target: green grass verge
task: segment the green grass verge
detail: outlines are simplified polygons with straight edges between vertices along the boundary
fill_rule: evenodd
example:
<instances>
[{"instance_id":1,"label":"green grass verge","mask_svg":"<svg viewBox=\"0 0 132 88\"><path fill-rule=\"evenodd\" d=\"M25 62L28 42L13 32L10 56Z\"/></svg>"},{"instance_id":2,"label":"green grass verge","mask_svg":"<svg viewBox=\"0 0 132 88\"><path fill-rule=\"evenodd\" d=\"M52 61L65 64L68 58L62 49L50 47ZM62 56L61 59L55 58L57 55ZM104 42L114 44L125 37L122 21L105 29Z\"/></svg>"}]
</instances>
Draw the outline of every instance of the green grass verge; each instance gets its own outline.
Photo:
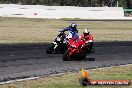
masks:
<instances>
[{"instance_id":1,"label":"green grass verge","mask_svg":"<svg viewBox=\"0 0 132 88\"><path fill-rule=\"evenodd\" d=\"M8 84L0 85L0 88L132 88L132 85L128 86L91 86L83 87L79 84L79 80L81 76L81 73L79 72L74 72L76 73L71 73L59 76L48 77L44 77L34 80L29 80L21 82L17 82ZM89 72L89 78L93 80L96 79L96 80L99 79L128 79L132 81L132 65L129 65L125 66L117 66L110 68L101 69L91 70Z\"/></svg>"},{"instance_id":2,"label":"green grass verge","mask_svg":"<svg viewBox=\"0 0 132 88\"><path fill-rule=\"evenodd\" d=\"M89 28L94 36L94 40L97 41L132 41L132 22L130 21L82 21L76 20L72 21L65 19L58 19L60 20L54 19L38 19L20 18L4 18L0 17L0 44L3 43L35 43L52 42L58 33L58 31L68 26L72 23L74 22L78 24L79 35L83 32L85 28Z\"/></svg>"}]
</instances>

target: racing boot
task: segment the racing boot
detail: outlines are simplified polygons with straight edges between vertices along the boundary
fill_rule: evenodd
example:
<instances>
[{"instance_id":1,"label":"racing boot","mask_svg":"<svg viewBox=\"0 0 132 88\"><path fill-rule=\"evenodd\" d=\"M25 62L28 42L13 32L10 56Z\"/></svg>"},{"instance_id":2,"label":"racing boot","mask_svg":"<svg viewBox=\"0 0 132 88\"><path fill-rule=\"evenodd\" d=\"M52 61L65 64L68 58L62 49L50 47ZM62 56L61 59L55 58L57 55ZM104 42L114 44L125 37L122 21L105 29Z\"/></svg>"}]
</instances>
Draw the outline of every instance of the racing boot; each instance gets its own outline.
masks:
<instances>
[{"instance_id":1,"label":"racing boot","mask_svg":"<svg viewBox=\"0 0 132 88\"><path fill-rule=\"evenodd\" d=\"M87 52L88 54L96 52L95 51L95 49L93 47L89 47Z\"/></svg>"}]
</instances>

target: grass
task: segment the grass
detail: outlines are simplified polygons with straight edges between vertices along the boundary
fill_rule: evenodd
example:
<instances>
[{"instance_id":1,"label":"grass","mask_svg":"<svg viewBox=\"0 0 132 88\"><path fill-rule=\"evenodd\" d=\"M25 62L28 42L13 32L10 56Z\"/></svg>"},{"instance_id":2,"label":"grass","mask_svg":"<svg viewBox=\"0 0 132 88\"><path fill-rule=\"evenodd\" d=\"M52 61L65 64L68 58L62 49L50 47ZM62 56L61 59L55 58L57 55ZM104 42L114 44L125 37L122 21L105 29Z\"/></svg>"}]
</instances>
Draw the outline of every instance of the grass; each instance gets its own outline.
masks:
<instances>
[{"instance_id":1,"label":"grass","mask_svg":"<svg viewBox=\"0 0 132 88\"><path fill-rule=\"evenodd\" d=\"M0 88L84 88L84 87L83 87L79 84L79 80L81 77L81 73L79 72L74 72L76 73L71 73L59 76L48 77L44 77L34 80L30 80L19 82L18 82L7 84L0 85ZM101 69L91 70L89 72L89 77L91 80L104 79L128 79L132 81L132 65L129 65L125 66L117 66L110 68ZM128 86L89 86L85 87L86 88L132 88L132 85Z\"/></svg>"},{"instance_id":2,"label":"grass","mask_svg":"<svg viewBox=\"0 0 132 88\"><path fill-rule=\"evenodd\" d=\"M132 41L132 22L130 21L80 21L76 20L74 21L70 21L66 19L59 19L61 20L53 19L40 19L16 18L4 18L0 17L0 44L5 43L35 43L52 42L58 33L58 31L68 26L72 23L74 22L78 24L79 35L82 33L85 28L89 28L94 36L94 40L97 41Z\"/></svg>"},{"instance_id":3,"label":"grass","mask_svg":"<svg viewBox=\"0 0 132 88\"><path fill-rule=\"evenodd\" d=\"M66 19L59 19L61 20L53 19L37 19L17 18L4 18L0 17L0 44L4 44L21 43L35 43L52 42L58 33L59 30L68 26L72 23L74 22L78 24L79 35L82 33L85 28L89 28L94 36L94 40L97 41L132 41L132 22L130 21L80 21L76 20L74 21L70 21ZM72 73L70 74L63 75L61 76L47 77L43 77L39 79L27 81L11 83L9 84L0 85L0 88L83 88L79 83L80 74L78 73ZM132 80L132 65L127 65L129 66L119 67L112 67L112 69L106 69L90 70L89 73L90 79L128 79ZM131 86L89 86L85 88L131 88L132 88L132 84Z\"/></svg>"}]
</instances>

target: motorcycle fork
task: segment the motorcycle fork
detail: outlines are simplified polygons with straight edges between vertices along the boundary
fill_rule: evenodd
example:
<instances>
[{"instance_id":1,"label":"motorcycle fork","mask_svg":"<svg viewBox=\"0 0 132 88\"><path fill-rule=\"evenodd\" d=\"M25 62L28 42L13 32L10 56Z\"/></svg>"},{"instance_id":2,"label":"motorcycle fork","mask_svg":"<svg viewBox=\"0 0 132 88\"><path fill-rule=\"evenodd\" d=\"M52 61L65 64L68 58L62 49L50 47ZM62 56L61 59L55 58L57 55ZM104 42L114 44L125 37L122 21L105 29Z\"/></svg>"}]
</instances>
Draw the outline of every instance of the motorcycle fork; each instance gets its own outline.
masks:
<instances>
[{"instance_id":1,"label":"motorcycle fork","mask_svg":"<svg viewBox=\"0 0 132 88\"><path fill-rule=\"evenodd\" d=\"M70 56L73 54L74 50L75 49L69 49L70 52L69 53Z\"/></svg>"},{"instance_id":2,"label":"motorcycle fork","mask_svg":"<svg viewBox=\"0 0 132 88\"><path fill-rule=\"evenodd\" d=\"M56 42L53 42L54 46L54 49L56 49L58 45Z\"/></svg>"}]
</instances>

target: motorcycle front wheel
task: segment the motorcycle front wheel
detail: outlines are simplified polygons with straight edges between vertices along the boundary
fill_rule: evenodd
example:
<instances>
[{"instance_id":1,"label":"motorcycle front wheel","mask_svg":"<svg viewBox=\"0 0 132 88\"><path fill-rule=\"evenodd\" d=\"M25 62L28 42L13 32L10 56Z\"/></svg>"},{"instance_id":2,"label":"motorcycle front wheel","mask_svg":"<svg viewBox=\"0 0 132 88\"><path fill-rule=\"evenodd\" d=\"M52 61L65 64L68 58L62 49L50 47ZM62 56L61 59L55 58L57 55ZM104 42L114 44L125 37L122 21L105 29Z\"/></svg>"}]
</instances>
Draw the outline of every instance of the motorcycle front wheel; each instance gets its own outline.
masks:
<instances>
[{"instance_id":1,"label":"motorcycle front wheel","mask_svg":"<svg viewBox=\"0 0 132 88\"><path fill-rule=\"evenodd\" d=\"M63 61L71 61L71 59L69 55L69 51L70 52L68 48L65 53L63 55Z\"/></svg>"},{"instance_id":2,"label":"motorcycle front wheel","mask_svg":"<svg viewBox=\"0 0 132 88\"><path fill-rule=\"evenodd\" d=\"M53 43L46 51L47 54L52 54L54 50L55 45Z\"/></svg>"}]
</instances>

